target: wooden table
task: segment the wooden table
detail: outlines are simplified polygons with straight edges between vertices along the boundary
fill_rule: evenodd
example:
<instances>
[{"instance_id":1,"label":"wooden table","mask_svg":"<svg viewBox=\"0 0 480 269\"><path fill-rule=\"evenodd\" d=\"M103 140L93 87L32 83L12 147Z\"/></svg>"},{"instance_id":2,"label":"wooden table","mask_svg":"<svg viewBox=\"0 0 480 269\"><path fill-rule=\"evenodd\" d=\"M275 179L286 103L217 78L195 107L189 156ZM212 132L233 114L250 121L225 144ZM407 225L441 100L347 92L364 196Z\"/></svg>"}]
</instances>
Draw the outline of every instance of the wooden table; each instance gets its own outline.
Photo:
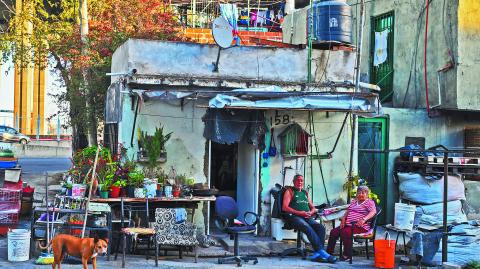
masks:
<instances>
[{"instance_id":1,"label":"wooden table","mask_svg":"<svg viewBox=\"0 0 480 269\"><path fill-rule=\"evenodd\" d=\"M145 202L148 198L148 202L158 205L158 207L167 208L187 208L192 209L192 221L196 208L198 207L198 203L203 202L211 202L216 200L216 196L191 196L189 197L181 197L175 198L177 197L169 198L164 197L144 198L127 198L129 197L121 198L105 198L107 199L99 198L92 198L90 202L105 203L113 204L116 203L120 203L123 198L123 202L140 202L138 203Z\"/></svg>"}]
</instances>

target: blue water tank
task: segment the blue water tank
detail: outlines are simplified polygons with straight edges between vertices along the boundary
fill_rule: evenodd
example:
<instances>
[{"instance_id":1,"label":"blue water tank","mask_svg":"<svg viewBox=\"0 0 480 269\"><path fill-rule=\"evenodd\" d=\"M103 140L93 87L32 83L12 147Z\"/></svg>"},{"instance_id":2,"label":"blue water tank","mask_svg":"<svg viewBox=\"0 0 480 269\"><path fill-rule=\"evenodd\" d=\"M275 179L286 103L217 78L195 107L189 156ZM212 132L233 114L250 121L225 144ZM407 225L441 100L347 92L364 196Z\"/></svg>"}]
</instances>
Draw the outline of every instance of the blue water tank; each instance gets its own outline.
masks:
<instances>
[{"instance_id":1,"label":"blue water tank","mask_svg":"<svg viewBox=\"0 0 480 269\"><path fill-rule=\"evenodd\" d=\"M313 21L313 31L312 33L313 43L318 43L324 41L333 41L352 44L352 8L343 0L322 0L313 3L308 15L312 15ZM310 29L310 20L308 23Z\"/></svg>"}]
</instances>

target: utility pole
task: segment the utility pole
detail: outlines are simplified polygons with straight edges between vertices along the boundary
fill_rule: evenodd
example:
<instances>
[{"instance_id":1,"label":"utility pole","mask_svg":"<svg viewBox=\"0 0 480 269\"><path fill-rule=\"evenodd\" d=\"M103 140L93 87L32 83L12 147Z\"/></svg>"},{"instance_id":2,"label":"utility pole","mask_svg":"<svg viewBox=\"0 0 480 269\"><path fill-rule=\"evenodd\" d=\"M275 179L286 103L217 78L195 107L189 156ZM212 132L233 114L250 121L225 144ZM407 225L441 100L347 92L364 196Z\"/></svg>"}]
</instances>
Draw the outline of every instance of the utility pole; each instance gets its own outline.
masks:
<instances>
[{"instance_id":1,"label":"utility pole","mask_svg":"<svg viewBox=\"0 0 480 269\"><path fill-rule=\"evenodd\" d=\"M88 69L83 68L82 72L83 80L83 87L85 91L85 99L86 97L85 103L87 119L87 129L86 127L88 144L90 146L96 145L96 138L94 130L96 129L94 125L95 125L95 120L93 114L91 110L90 99L90 93L88 87L88 82L87 77ZM88 7L87 0L80 0L79 10L80 18L80 30L82 45L82 54L86 53L87 36L89 31L88 18Z\"/></svg>"}]
</instances>

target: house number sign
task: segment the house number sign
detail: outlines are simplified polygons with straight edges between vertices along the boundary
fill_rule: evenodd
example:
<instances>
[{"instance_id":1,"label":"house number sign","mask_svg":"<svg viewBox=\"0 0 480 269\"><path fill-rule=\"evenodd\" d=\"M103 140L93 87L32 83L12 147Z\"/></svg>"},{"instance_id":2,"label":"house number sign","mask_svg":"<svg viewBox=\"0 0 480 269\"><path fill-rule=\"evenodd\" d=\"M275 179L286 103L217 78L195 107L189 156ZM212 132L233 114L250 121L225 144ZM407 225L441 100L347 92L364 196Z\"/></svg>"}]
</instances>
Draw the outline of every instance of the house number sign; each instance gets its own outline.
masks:
<instances>
[{"instance_id":1,"label":"house number sign","mask_svg":"<svg viewBox=\"0 0 480 269\"><path fill-rule=\"evenodd\" d=\"M279 111L275 111L275 115L271 117L270 118L270 124L273 126L282 125L286 125L290 124L294 117L286 113L279 113Z\"/></svg>"}]
</instances>

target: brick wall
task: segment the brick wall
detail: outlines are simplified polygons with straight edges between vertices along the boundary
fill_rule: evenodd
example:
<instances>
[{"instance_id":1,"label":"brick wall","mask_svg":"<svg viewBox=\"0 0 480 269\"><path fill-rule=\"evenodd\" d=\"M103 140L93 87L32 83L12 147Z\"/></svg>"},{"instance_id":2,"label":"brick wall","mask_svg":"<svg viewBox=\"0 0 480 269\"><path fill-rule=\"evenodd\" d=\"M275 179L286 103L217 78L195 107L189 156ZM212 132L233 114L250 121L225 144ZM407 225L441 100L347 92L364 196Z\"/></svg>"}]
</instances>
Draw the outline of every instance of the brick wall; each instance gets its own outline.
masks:
<instances>
[{"instance_id":1,"label":"brick wall","mask_svg":"<svg viewBox=\"0 0 480 269\"><path fill-rule=\"evenodd\" d=\"M253 46L258 45L250 41L249 37L255 37L263 39L272 40L282 42L282 32L262 32L244 31L240 31L239 34L243 46L244 45L248 45ZM195 42L205 44L214 44L214 40L210 29L196 28L187 28L184 30L184 34Z\"/></svg>"}]
</instances>

